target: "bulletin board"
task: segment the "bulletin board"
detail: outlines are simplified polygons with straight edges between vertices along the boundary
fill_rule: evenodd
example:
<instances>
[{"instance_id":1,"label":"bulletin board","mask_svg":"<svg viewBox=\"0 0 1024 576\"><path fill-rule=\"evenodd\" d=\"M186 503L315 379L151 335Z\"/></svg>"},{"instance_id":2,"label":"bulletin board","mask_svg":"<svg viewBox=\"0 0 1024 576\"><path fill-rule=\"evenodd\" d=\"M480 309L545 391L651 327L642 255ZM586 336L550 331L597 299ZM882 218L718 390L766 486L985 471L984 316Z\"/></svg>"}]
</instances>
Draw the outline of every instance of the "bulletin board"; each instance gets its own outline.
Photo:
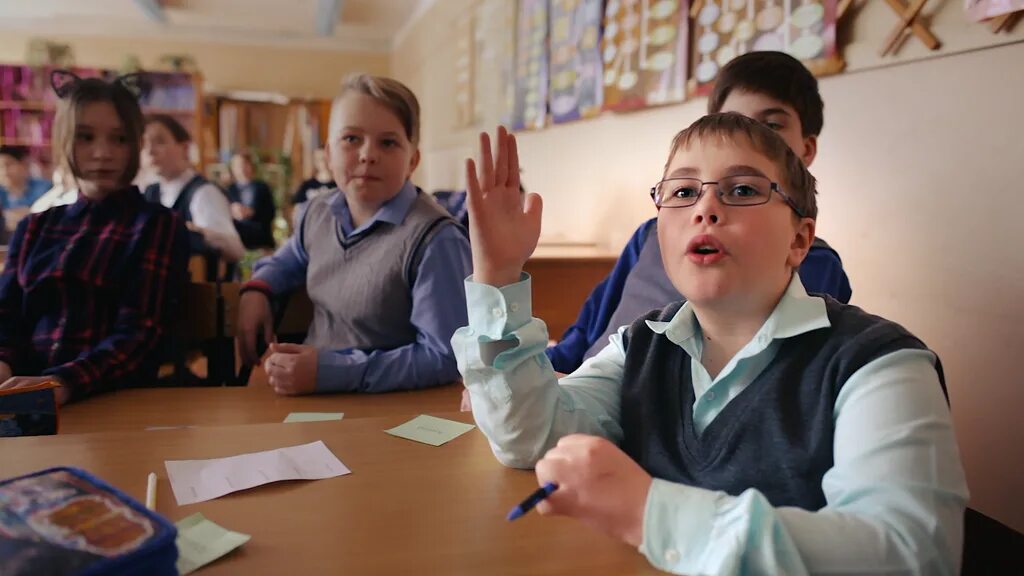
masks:
<instances>
[{"instance_id":1,"label":"bulletin board","mask_svg":"<svg viewBox=\"0 0 1024 576\"><path fill-rule=\"evenodd\" d=\"M555 124L596 116L602 109L604 87L602 83L603 69L600 40L603 12L603 0L552 0L550 7L550 33L549 66L550 72L549 95L551 117Z\"/></svg>"},{"instance_id":2,"label":"bulletin board","mask_svg":"<svg viewBox=\"0 0 1024 576\"><path fill-rule=\"evenodd\" d=\"M837 50L836 39L837 0L707 0L696 15L693 28L693 48L691 56L692 76L690 87L692 94L703 95L709 93L721 68L736 56L754 51L783 51L802 61L817 76L840 72L844 64Z\"/></svg>"},{"instance_id":3,"label":"bulletin board","mask_svg":"<svg viewBox=\"0 0 1024 576\"><path fill-rule=\"evenodd\" d=\"M516 19L515 92L511 126L513 130L536 129L543 128L546 122L547 106L548 71L547 32L548 24L548 0L520 0Z\"/></svg>"},{"instance_id":4,"label":"bulletin board","mask_svg":"<svg viewBox=\"0 0 1024 576\"><path fill-rule=\"evenodd\" d=\"M622 111L683 101L686 97L689 36L688 12L689 0L609 0L605 9L603 44L604 82L604 109Z\"/></svg>"}]
</instances>

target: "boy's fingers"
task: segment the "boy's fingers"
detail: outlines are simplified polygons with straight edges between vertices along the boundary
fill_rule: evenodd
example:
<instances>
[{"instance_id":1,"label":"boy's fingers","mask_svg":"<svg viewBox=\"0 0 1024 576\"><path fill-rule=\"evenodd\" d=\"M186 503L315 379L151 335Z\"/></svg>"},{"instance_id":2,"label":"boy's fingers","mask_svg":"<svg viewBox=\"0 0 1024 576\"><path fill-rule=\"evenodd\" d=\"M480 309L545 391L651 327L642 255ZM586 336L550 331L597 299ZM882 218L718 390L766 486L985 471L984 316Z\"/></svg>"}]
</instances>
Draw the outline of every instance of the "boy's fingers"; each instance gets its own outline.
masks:
<instances>
[{"instance_id":1,"label":"boy's fingers","mask_svg":"<svg viewBox=\"0 0 1024 576\"><path fill-rule=\"evenodd\" d=\"M482 190L485 194L493 188L495 183L494 174L494 163L491 151L490 140L489 135L484 131L480 136L480 149L481 155L480 164L480 183L482 186Z\"/></svg>"},{"instance_id":2,"label":"boy's fingers","mask_svg":"<svg viewBox=\"0 0 1024 576\"><path fill-rule=\"evenodd\" d=\"M517 145L516 139L514 135L508 134L508 144L509 162L508 166L509 172L509 187L518 192L521 184L520 179L519 163Z\"/></svg>"},{"instance_id":3,"label":"boy's fingers","mask_svg":"<svg viewBox=\"0 0 1024 576\"><path fill-rule=\"evenodd\" d=\"M496 138L497 140L497 155L495 163L495 167L494 180L496 188L502 188L506 185L508 177L508 139L504 127L499 125Z\"/></svg>"}]
</instances>

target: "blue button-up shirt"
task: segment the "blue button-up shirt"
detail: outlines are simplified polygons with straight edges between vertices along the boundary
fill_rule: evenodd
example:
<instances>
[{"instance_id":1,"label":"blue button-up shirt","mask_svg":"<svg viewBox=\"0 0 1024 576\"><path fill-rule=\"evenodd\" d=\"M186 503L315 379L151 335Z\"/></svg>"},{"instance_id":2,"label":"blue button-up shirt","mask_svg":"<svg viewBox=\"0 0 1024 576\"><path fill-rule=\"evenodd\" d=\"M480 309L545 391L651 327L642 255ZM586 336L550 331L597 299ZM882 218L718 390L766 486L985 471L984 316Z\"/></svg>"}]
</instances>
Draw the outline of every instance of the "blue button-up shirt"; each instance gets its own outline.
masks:
<instances>
[{"instance_id":1,"label":"blue button-up shirt","mask_svg":"<svg viewBox=\"0 0 1024 576\"><path fill-rule=\"evenodd\" d=\"M932 352L902 349L876 359L855 372L844 385L834 405L835 438L834 463L821 482L828 505L816 513L794 508L774 508L762 494L752 488L737 496L655 479L648 493L640 551L659 569L686 574L957 574L962 544L962 526L967 490L949 411L939 383ZM532 317L529 278L500 289L466 280L469 324L454 334L453 344L472 402L473 414L499 460L511 466L531 467L563 436L574 433L596 434L618 443L624 435L620 425L621 385L625 356L620 329L608 346L570 375L558 381L544 352L548 337L544 323ZM690 362L694 391L693 418L698 434L771 363L785 339L830 325L822 298L808 296L796 274L782 298L761 328L714 378L699 362ZM665 336L697 360L702 355L702 332L692 309L688 303L669 322L647 322L651 329Z\"/></svg>"}]
</instances>

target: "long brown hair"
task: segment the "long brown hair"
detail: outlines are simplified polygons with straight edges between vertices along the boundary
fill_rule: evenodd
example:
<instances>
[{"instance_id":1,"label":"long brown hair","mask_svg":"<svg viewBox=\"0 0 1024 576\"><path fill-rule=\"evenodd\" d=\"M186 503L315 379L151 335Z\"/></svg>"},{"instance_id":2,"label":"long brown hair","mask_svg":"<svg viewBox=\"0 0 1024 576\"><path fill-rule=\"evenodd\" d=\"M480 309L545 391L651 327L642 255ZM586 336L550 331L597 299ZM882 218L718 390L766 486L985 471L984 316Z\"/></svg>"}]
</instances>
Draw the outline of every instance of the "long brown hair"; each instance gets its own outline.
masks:
<instances>
[{"instance_id":1,"label":"long brown hair","mask_svg":"<svg viewBox=\"0 0 1024 576\"><path fill-rule=\"evenodd\" d=\"M80 175L74 157L73 151L78 115L84 105L101 102L109 102L114 108L120 120L130 152L127 165L121 179L123 185L131 184L140 169L140 159L142 143L143 117L136 95L118 79L110 82L97 78L76 79L62 91L53 125L52 138L53 155L55 163L63 167L77 179Z\"/></svg>"}]
</instances>

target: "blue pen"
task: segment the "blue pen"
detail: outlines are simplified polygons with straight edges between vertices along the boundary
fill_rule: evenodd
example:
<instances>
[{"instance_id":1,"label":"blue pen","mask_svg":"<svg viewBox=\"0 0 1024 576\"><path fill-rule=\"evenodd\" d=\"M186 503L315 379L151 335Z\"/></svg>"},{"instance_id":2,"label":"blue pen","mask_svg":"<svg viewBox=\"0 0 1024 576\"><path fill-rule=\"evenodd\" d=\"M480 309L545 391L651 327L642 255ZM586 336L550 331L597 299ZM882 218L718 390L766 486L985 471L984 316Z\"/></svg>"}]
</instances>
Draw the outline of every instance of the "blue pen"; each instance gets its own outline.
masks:
<instances>
[{"instance_id":1,"label":"blue pen","mask_svg":"<svg viewBox=\"0 0 1024 576\"><path fill-rule=\"evenodd\" d=\"M535 507L536 505L549 496L559 487L556 483L548 482L532 493L524 500L509 512L507 516L507 520L512 521L522 516Z\"/></svg>"}]
</instances>

